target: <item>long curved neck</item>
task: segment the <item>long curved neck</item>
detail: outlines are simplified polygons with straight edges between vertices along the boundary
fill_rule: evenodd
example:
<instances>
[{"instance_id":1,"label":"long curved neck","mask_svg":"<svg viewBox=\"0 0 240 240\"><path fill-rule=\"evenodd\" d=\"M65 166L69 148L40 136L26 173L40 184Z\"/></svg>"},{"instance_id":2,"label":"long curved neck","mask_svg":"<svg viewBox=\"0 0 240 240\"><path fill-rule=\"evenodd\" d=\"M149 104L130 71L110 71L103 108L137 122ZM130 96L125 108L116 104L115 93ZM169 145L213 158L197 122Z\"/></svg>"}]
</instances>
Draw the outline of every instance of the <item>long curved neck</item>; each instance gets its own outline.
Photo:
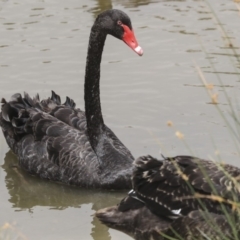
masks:
<instances>
[{"instance_id":1,"label":"long curved neck","mask_svg":"<svg viewBox=\"0 0 240 240\"><path fill-rule=\"evenodd\" d=\"M99 83L100 81L100 66L103 49L106 38L106 34L102 32L98 24L96 22L92 28L89 42L86 67L84 95L85 99L85 108L87 123L87 128L90 144L95 151L96 149L100 135L104 130L104 123L101 110L100 95Z\"/></svg>"}]
</instances>

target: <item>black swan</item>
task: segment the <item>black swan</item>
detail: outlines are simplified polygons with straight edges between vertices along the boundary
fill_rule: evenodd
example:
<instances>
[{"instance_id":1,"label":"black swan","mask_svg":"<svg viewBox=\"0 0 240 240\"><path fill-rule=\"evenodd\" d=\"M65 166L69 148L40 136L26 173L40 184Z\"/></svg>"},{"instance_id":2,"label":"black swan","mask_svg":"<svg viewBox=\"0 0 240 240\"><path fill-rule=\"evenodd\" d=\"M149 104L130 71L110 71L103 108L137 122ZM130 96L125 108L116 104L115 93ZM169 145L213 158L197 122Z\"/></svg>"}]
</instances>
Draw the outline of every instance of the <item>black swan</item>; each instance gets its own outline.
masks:
<instances>
[{"instance_id":1,"label":"black swan","mask_svg":"<svg viewBox=\"0 0 240 240\"><path fill-rule=\"evenodd\" d=\"M92 27L89 42L85 78L85 113L81 110L75 107L74 101L67 97L66 102L62 104L59 96L52 91L52 97L45 100L40 101L39 96L31 98L25 93L23 97L19 94L14 94L9 102L2 98L2 111L0 115L0 124L7 143L12 150L18 157L20 166L29 173L40 177L46 179L84 187L103 188L119 189L122 188L131 188L132 163L134 159L130 152L115 135L104 123L101 110L99 86L100 76L100 64L105 41L107 33L123 41L139 55L143 55L143 50L138 44L134 35L130 19L125 13L119 10L108 10L98 15Z\"/></svg>"},{"instance_id":2,"label":"black swan","mask_svg":"<svg viewBox=\"0 0 240 240\"><path fill-rule=\"evenodd\" d=\"M189 212L186 216L182 215L175 219L168 218L160 215L158 216L149 210L144 203L130 196L128 196L121 201L117 206L110 207L97 211L96 215L101 222L109 227L123 232L138 240L201 240L236 240L240 238L239 229L236 229L237 233L237 238L234 238L232 227L224 215L216 214L197 210Z\"/></svg>"},{"instance_id":3,"label":"black swan","mask_svg":"<svg viewBox=\"0 0 240 240\"><path fill-rule=\"evenodd\" d=\"M178 156L171 158L166 158L162 161L159 160L150 156L143 156L134 161L135 169L132 177L133 187L137 197L143 201L149 208L153 207L155 212L163 213L165 215L175 215L174 212L178 212L178 214L185 215L194 210L207 210L220 215L226 208L226 211L235 210L239 207L237 203L240 201L240 169L234 166L226 164L222 164L189 156Z\"/></svg>"},{"instance_id":4,"label":"black swan","mask_svg":"<svg viewBox=\"0 0 240 240\"><path fill-rule=\"evenodd\" d=\"M129 196L122 200L118 206L111 207L97 211L97 216L104 224L132 235L136 239L169 239L167 236L177 239L240 239L240 218L239 214L240 204L240 169L227 164L218 164L210 161L188 156L179 156L172 158L166 158L161 161L150 156L143 156L134 161L135 168L133 172L132 180L133 190L130 191Z\"/></svg>"}]
</instances>

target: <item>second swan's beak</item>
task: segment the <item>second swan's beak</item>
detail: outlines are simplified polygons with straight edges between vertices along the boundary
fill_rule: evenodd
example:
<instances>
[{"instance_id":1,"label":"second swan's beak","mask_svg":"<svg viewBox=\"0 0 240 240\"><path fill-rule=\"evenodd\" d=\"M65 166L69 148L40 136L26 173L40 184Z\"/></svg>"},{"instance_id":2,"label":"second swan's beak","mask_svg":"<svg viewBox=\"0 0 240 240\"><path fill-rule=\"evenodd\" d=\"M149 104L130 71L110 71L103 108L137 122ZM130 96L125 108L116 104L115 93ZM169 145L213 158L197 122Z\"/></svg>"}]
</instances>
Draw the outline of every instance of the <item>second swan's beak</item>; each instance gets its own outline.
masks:
<instances>
[{"instance_id":1,"label":"second swan's beak","mask_svg":"<svg viewBox=\"0 0 240 240\"><path fill-rule=\"evenodd\" d=\"M140 56L144 55L143 54L143 49L139 46L137 41L136 39L133 31L129 29L129 27L123 24L122 25L122 26L124 30L124 32L122 40L132 49Z\"/></svg>"}]
</instances>

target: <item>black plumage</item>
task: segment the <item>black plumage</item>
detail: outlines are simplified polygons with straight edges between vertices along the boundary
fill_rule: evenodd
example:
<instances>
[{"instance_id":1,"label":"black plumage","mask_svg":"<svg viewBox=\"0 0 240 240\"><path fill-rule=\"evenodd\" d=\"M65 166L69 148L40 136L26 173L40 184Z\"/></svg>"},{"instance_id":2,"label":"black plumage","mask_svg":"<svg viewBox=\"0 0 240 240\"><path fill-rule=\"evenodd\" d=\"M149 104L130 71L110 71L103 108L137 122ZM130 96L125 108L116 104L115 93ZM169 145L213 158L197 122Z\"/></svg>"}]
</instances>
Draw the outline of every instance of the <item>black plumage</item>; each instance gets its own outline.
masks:
<instances>
[{"instance_id":1,"label":"black plumage","mask_svg":"<svg viewBox=\"0 0 240 240\"><path fill-rule=\"evenodd\" d=\"M240 169L231 165L218 163L189 156L178 156L171 158L167 158L161 161L149 156L137 158L134 163L136 167L132 177L133 187L137 196L141 199L151 208L160 213L171 215L173 210L181 210L181 214L185 215L194 210L207 210L216 213L221 213L225 210L228 211L237 209L240 198L240 190L239 186L240 182Z\"/></svg>"},{"instance_id":2,"label":"black plumage","mask_svg":"<svg viewBox=\"0 0 240 240\"><path fill-rule=\"evenodd\" d=\"M97 211L96 215L100 221L109 227L123 232L133 237L138 240L161 239L159 233L167 230L171 221L161 217L160 218L152 213L145 205L145 204L129 196L123 199L122 199L120 203L116 206L110 207ZM154 236L156 238L150 238Z\"/></svg>"},{"instance_id":3,"label":"black plumage","mask_svg":"<svg viewBox=\"0 0 240 240\"><path fill-rule=\"evenodd\" d=\"M231 224L224 215L201 211L196 210L190 212L186 215L173 219L162 216L158 216L150 211L148 207L142 202L129 196L121 200L121 202L116 206L110 207L97 211L96 215L100 221L109 227L123 232L138 240L192 240L237 240L240 236L239 226L235 228L236 232L234 232Z\"/></svg>"},{"instance_id":4,"label":"black plumage","mask_svg":"<svg viewBox=\"0 0 240 240\"><path fill-rule=\"evenodd\" d=\"M132 236L138 240L151 240L182 239L192 240L196 239L215 240L236 240L240 238L240 225L239 204L240 196L239 192L240 174L240 169L230 165L217 163L189 156L180 156L159 160L150 156L143 156L134 161L134 169L132 179L133 190L129 191L129 196L122 200L118 206L111 207L97 211L97 216L102 222L108 226L124 232Z\"/></svg>"},{"instance_id":5,"label":"black plumage","mask_svg":"<svg viewBox=\"0 0 240 240\"><path fill-rule=\"evenodd\" d=\"M41 101L38 95L32 99L28 94L21 95L17 93L13 95L10 101L2 100L2 110L0 116L0 124L6 140L9 146L18 157L20 166L31 174L36 175L42 178L85 187L106 188L131 188L131 179L133 158L130 152L115 135L104 123L101 110L99 84L100 80L100 65L104 44L107 34L110 34L117 38L123 40L124 32L123 23L128 29L132 30L131 22L128 16L124 12L117 10L109 10L100 14L97 18L91 30L88 51L85 80L85 112L75 107L74 101L67 97L66 102L62 104L59 96L54 92L52 92L52 97Z\"/></svg>"}]
</instances>

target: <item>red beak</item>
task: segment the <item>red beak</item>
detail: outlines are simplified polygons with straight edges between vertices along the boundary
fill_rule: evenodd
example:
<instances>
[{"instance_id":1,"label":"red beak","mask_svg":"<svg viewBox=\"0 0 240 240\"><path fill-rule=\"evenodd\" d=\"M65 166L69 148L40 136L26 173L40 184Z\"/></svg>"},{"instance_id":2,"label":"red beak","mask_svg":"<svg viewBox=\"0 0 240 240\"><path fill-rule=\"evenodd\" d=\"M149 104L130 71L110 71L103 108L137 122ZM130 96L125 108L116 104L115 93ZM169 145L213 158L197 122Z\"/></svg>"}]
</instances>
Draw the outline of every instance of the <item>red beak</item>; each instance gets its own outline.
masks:
<instances>
[{"instance_id":1,"label":"red beak","mask_svg":"<svg viewBox=\"0 0 240 240\"><path fill-rule=\"evenodd\" d=\"M124 30L124 32L122 40L132 49L140 56L144 55L143 54L143 49L139 46L134 34L134 32L127 26L123 24L122 25L122 26Z\"/></svg>"}]
</instances>

